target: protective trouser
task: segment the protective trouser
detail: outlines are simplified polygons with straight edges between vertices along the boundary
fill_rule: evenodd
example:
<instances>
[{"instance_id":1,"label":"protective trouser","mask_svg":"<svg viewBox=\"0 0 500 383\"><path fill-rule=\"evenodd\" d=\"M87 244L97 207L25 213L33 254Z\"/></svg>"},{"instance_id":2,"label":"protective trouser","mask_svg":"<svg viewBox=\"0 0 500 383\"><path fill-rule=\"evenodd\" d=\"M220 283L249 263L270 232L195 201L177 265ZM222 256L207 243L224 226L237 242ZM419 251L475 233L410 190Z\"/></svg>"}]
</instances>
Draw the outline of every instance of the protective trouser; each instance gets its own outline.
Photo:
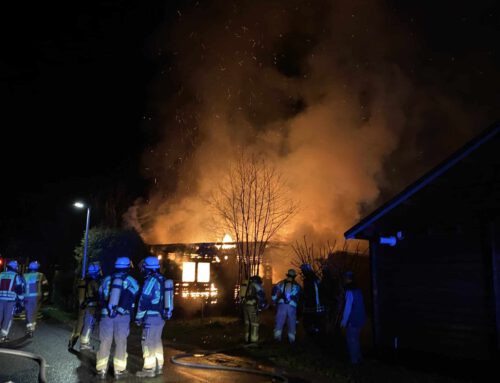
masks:
<instances>
[{"instance_id":1,"label":"protective trouser","mask_svg":"<svg viewBox=\"0 0 500 383\"><path fill-rule=\"evenodd\" d=\"M25 309L26 315L26 329L29 331L34 331L36 326L37 315L40 307L40 299L35 296L31 297L25 297L24 302Z\"/></svg>"},{"instance_id":2,"label":"protective trouser","mask_svg":"<svg viewBox=\"0 0 500 383\"><path fill-rule=\"evenodd\" d=\"M0 303L0 337L7 337L8 333L9 333L12 322L13 317L16 304L16 301L10 301L2 300Z\"/></svg>"},{"instance_id":3,"label":"protective trouser","mask_svg":"<svg viewBox=\"0 0 500 383\"><path fill-rule=\"evenodd\" d=\"M325 311L317 311L313 309L304 310L303 322L306 332L310 335L314 335L323 334L325 330L325 318L326 314Z\"/></svg>"},{"instance_id":4,"label":"protective trouser","mask_svg":"<svg viewBox=\"0 0 500 383\"><path fill-rule=\"evenodd\" d=\"M162 333L165 322L160 315L147 315L144 320L141 344L143 352L144 364L143 368L148 370L157 368L159 370L163 369L164 359L162 337Z\"/></svg>"},{"instance_id":5,"label":"protective trouser","mask_svg":"<svg viewBox=\"0 0 500 383\"><path fill-rule=\"evenodd\" d=\"M362 328L348 325L346 328L346 341L349 354L350 358L352 364L356 364L361 362L362 358L360 342L360 334Z\"/></svg>"},{"instance_id":6,"label":"protective trouser","mask_svg":"<svg viewBox=\"0 0 500 383\"><path fill-rule=\"evenodd\" d=\"M96 307L87 307L85 310L83 322L83 327L81 331L81 335L80 342L81 345L90 345L90 338L96 322Z\"/></svg>"},{"instance_id":7,"label":"protective trouser","mask_svg":"<svg viewBox=\"0 0 500 383\"><path fill-rule=\"evenodd\" d=\"M100 346L96 356L96 371L107 371L109 357L113 340L115 343L115 349L113 361L115 373L126 369L127 361L127 340L130 328L130 314L126 314L122 315L117 315L114 319L107 316L102 317L99 326L99 332Z\"/></svg>"},{"instance_id":8,"label":"protective trouser","mask_svg":"<svg viewBox=\"0 0 500 383\"><path fill-rule=\"evenodd\" d=\"M245 328L245 342L250 342L254 343L258 342L259 336L259 319L257 305L255 304L244 304L243 307L244 322Z\"/></svg>"},{"instance_id":9,"label":"protective trouser","mask_svg":"<svg viewBox=\"0 0 500 383\"><path fill-rule=\"evenodd\" d=\"M289 342L292 343L295 341L296 335L296 307L289 304L279 303L277 309L276 320L275 325L274 336L275 340L281 340L283 328L285 324L285 320L287 322L288 336Z\"/></svg>"}]
</instances>

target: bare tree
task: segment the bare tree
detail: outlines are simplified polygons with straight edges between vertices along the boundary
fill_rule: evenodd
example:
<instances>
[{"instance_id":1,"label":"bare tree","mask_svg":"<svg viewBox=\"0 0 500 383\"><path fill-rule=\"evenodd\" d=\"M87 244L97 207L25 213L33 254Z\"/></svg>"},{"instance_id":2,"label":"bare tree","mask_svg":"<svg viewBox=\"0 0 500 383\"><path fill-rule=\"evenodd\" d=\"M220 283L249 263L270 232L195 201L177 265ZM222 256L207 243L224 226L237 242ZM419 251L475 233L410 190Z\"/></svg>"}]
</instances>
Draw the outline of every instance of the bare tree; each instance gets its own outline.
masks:
<instances>
[{"instance_id":1,"label":"bare tree","mask_svg":"<svg viewBox=\"0 0 500 383\"><path fill-rule=\"evenodd\" d=\"M316 275L320 278L324 277L324 273L327 267L333 268L331 269L340 276L347 270L355 271L357 269L358 257L366 254L367 249L361 251L359 242L356 243L354 248L349 248L349 243L345 240L341 248L338 245L336 240L332 243L329 241L325 244L318 246L313 243L308 243L304 235L302 243L296 242L291 245L296 257L292 263L292 265L300 269L303 264L309 264Z\"/></svg>"},{"instance_id":2,"label":"bare tree","mask_svg":"<svg viewBox=\"0 0 500 383\"><path fill-rule=\"evenodd\" d=\"M336 241L334 241L332 246L329 241L325 244L315 247L313 243L308 243L305 235L303 238L303 243L299 243L298 241L291 245L296 257L292 264L295 267L300 269L303 264L309 264L315 275L319 278L323 277L324 268L328 261L329 255L334 253L336 249Z\"/></svg>"},{"instance_id":3,"label":"bare tree","mask_svg":"<svg viewBox=\"0 0 500 383\"><path fill-rule=\"evenodd\" d=\"M236 245L239 267L238 282L253 275L258 275L260 266L267 244L291 218L297 210L298 206L297 202L289 198L283 177L276 169L265 160L243 152L237 160L230 164L226 177L213 194L210 203L214 209L218 220L218 225L221 230L232 235Z\"/></svg>"}]
</instances>

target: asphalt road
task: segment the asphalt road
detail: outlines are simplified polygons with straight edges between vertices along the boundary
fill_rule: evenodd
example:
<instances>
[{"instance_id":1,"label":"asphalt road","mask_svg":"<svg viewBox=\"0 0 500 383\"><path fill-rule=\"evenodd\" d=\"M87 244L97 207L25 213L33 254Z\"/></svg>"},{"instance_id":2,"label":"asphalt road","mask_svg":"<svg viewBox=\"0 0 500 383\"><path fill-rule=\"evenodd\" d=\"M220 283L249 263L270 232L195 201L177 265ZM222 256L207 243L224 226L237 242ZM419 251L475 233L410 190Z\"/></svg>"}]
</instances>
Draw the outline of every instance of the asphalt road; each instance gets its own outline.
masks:
<instances>
[{"instance_id":1,"label":"asphalt road","mask_svg":"<svg viewBox=\"0 0 500 383\"><path fill-rule=\"evenodd\" d=\"M50 319L46 319L40 322L33 339L17 349L41 355L47 360L48 365L46 373L48 382L58 382L65 383L98 381L94 376L95 353L87 351L83 353L78 352L72 353L68 352L67 345L70 334L70 330L68 326ZM145 380L152 383L165 382L195 382L248 383L273 382L271 378L251 374L209 370L193 369L174 365L169 362L171 356L182 352L169 347L165 347L165 355L166 365L164 375ZM8 382L25 383L38 382L38 364L34 361L20 357L0 354L0 383ZM131 327L131 334L128 340L128 369L132 374L142 368L142 352L140 346L139 329ZM196 358L197 363L219 364L231 366L256 367L255 362L222 354L218 354L207 358ZM11 331L11 339L17 338L23 335L22 321L15 321ZM127 382L145 381L132 376L120 381ZM93 343L97 349L97 342L94 338ZM111 374L107 381L113 381Z\"/></svg>"}]
</instances>

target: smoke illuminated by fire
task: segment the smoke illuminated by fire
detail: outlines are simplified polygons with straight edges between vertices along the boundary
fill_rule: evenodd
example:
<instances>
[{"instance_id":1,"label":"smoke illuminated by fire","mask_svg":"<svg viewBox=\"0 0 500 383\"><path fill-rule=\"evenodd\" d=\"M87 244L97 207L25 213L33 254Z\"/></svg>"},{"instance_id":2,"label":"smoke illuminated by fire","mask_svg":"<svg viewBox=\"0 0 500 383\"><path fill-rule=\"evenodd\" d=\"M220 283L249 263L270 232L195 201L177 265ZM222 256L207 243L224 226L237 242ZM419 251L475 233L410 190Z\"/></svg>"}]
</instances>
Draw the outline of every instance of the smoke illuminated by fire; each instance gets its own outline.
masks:
<instances>
[{"instance_id":1,"label":"smoke illuminated by fire","mask_svg":"<svg viewBox=\"0 0 500 383\"><path fill-rule=\"evenodd\" d=\"M386 179L386 160L398 148L402 134L409 125L407 116L426 109L426 102L415 102L416 93L409 77L394 60L394 51L399 52L402 65L412 60L407 46L414 42L377 2L347 0L333 3L329 1L260 1L231 3L221 0L206 4L200 3L181 12L175 23L159 36L155 45L162 69L154 90L155 120L164 127L163 140L145 156L146 175L155 182L148 201L138 201L128 212L127 219L149 243L166 243L218 241L224 233L214 233L210 226L213 215L206 202L211 192L224 177L228 164L242 147L267 158L283 173L292 194L302 203L300 211L277 239L294 240L306 235L313 240L336 239L359 218L363 208L374 204ZM412 146L405 155L412 156Z\"/></svg>"}]
</instances>

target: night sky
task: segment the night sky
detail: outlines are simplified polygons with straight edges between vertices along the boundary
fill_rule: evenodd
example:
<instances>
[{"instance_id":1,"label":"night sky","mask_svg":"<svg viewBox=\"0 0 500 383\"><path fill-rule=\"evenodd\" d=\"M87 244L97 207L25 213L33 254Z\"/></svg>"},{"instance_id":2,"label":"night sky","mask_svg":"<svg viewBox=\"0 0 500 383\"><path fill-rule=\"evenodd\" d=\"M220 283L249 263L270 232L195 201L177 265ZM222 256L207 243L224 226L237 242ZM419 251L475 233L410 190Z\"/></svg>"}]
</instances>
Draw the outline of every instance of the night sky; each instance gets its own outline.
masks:
<instances>
[{"instance_id":1,"label":"night sky","mask_svg":"<svg viewBox=\"0 0 500 383\"><path fill-rule=\"evenodd\" d=\"M166 118L157 118L160 103L170 104L181 85L174 72L170 78L166 68L175 64L175 49L169 50L169 41L176 36L171 25L180 25L194 11L216 16L218 1L155 1L131 2L109 0L94 2L47 2L2 4L0 12L2 33L0 64L0 89L3 95L1 160L2 166L2 213L0 217L0 254L7 257L36 254L47 263L66 264L83 231L84 213L73 210L71 204L77 197L91 201L94 209L93 224L119 225L121 216L138 197L147 198L158 174L147 173L145 154L167 137L185 137L193 134L173 125L165 136ZM401 143L384 163L385 173L379 202L387 198L478 132L499 118L500 90L500 11L496 1L480 1L463 3L426 1L408 2L385 1L380 4L397 24L394 29L398 43L385 59L397 64L411 81L415 89L426 89L419 97L452 100L437 110L424 110L420 115L406 116L413 121L401 135ZM301 73L300 64L304 52L300 43L301 36L292 34L289 42L282 46L277 70L291 77ZM465 116L458 132L453 118L454 108ZM320 2L295 1L302 6L315 8ZM176 185L175 165L168 182ZM106 201L112 200L114 211L106 207ZM305 108L298 100L292 108ZM411 134L418 124L419 135ZM409 140L415 150L407 151ZM163 47L160 59L157 47ZM203 21L205 26L211 22L209 18Z\"/></svg>"}]
</instances>

